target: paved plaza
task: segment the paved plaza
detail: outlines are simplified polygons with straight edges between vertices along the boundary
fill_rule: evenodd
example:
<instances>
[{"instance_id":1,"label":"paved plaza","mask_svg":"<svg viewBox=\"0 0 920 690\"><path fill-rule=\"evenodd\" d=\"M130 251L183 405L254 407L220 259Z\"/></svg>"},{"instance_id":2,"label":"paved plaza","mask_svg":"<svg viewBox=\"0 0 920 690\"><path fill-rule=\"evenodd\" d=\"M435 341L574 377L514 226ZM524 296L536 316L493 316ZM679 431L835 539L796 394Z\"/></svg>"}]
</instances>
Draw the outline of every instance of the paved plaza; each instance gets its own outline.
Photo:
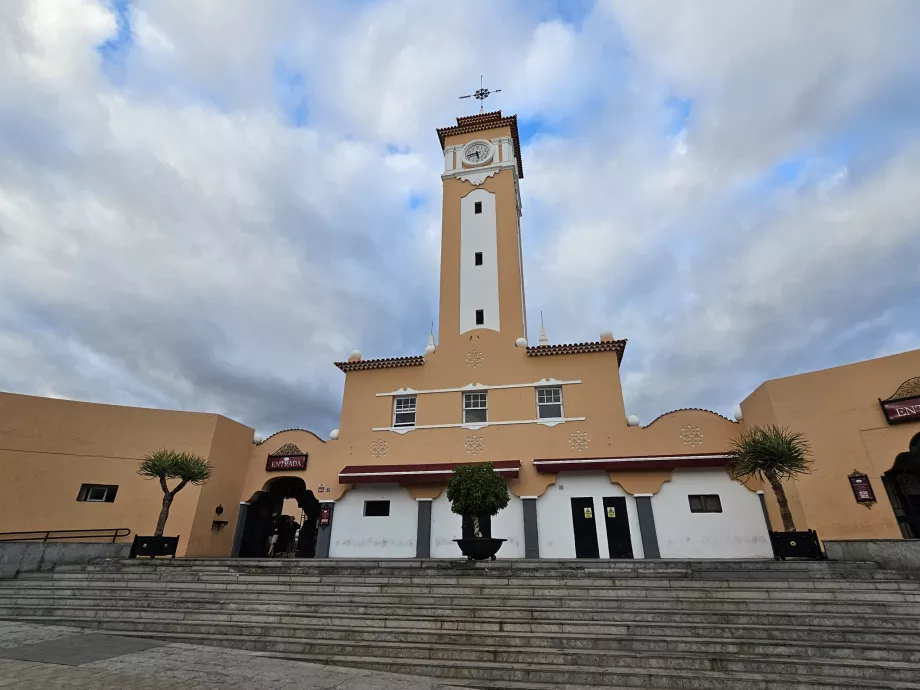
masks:
<instances>
[{"instance_id":1,"label":"paved plaza","mask_svg":"<svg viewBox=\"0 0 920 690\"><path fill-rule=\"evenodd\" d=\"M229 689L268 690L433 690L453 687L420 678L311 664L268 657L252 652L101 634L95 632L56 626L38 626L0 620L0 688L28 690L80 689L107 690L221 690Z\"/></svg>"}]
</instances>

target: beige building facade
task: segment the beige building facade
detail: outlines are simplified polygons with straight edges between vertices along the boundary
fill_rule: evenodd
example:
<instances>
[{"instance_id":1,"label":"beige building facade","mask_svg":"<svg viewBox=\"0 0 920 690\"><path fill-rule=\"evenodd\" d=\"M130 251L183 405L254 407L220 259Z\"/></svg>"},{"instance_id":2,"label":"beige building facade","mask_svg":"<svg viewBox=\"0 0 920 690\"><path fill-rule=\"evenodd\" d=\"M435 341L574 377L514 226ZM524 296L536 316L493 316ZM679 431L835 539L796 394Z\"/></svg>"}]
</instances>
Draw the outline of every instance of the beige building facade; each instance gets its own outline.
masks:
<instances>
[{"instance_id":1,"label":"beige building facade","mask_svg":"<svg viewBox=\"0 0 920 690\"><path fill-rule=\"evenodd\" d=\"M278 513L293 515L302 526L294 549L302 556L361 557L458 557L463 521L451 513L443 491L454 466L490 460L506 480L513 500L488 523L492 536L506 538L500 557L609 558L772 557L768 529L781 524L774 498L757 483L732 481L723 468L729 443L746 425L777 424L804 432L815 449L815 472L786 484L798 528L815 528L823 539L919 537L920 386L920 351L766 382L742 402L738 421L700 409L676 409L643 426L626 413L619 374L628 343L606 331L589 343L550 344L542 331L538 343L528 343L521 240L523 166L515 117L495 112L457 119L457 125L437 130L444 157L439 330L420 353L385 359L365 359L358 350L336 366L346 374L340 426L323 439L303 429L284 430L261 441L250 428L217 415L147 410L0 394L0 476L8 490L0 508L0 531L123 527L149 534L159 509L160 489L135 474L140 457L163 446L198 453L214 464L213 478L201 487L188 487L176 499L166 533L180 535L180 556L264 556ZM105 487L118 487L111 501Z\"/></svg>"}]
</instances>

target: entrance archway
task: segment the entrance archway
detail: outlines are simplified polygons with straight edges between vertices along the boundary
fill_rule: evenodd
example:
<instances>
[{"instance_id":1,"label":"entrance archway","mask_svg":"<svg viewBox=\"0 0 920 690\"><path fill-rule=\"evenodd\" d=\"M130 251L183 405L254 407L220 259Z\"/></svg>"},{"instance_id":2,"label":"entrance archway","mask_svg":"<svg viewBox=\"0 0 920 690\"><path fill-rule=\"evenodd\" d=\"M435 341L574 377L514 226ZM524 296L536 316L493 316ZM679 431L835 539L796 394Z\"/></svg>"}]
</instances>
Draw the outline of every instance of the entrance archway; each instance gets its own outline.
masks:
<instances>
[{"instance_id":1,"label":"entrance archway","mask_svg":"<svg viewBox=\"0 0 920 690\"><path fill-rule=\"evenodd\" d=\"M260 558L267 557L269 549L269 538L273 532L277 522L282 519L285 500L290 499L296 500L298 506L303 512L303 519L296 540L295 553L297 557L313 558L315 551L319 512L319 503L302 478L291 476L284 476L271 479L250 498L239 553L240 557Z\"/></svg>"},{"instance_id":2,"label":"entrance archway","mask_svg":"<svg viewBox=\"0 0 920 690\"><path fill-rule=\"evenodd\" d=\"M898 454L891 469L883 475L883 481L904 538L920 538L920 432L910 440L908 451Z\"/></svg>"}]
</instances>

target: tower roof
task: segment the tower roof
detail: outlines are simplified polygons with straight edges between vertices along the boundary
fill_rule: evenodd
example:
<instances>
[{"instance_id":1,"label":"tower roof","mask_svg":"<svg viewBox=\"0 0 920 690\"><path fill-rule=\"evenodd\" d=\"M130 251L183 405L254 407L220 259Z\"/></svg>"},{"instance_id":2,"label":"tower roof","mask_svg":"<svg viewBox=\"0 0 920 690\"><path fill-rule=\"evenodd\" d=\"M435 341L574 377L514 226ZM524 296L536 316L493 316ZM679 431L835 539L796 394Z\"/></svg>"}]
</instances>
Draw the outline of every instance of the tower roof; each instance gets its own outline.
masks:
<instances>
[{"instance_id":1,"label":"tower roof","mask_svg":"<svg viewBox=\"0 0 920 690\"><path fill-rule=\"evenodd\" d=\"M446 137L455 135L471 133L507 126L511 129L514 152L517 162L518 178L523 178L522 160L516 115L503 117L501 111L496 111L469 116L457 117L457 126L436 129L442 149L443 150Z\"/></svg>"}]
</instances>

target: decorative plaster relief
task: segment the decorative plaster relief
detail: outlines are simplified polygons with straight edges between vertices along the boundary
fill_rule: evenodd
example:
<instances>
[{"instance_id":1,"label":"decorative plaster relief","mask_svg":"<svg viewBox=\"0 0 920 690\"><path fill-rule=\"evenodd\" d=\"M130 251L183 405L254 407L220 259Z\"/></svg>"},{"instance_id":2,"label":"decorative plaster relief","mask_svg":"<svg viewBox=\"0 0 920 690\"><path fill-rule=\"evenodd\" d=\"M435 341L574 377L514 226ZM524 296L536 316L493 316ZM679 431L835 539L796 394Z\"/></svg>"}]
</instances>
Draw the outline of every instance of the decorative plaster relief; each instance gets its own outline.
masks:
<instances>
[{"instance_id":1,"label":"decorative plaster relief","mask_svg":"<svg viewBox=\"0 0 920 690\"><path fill-rule=\"evenodd\" d=\"M486 170L469 173L462 173L457 175L458 179L469 182L476 186L483 184L485 180L496 174L499 169L493 169L489 170Z\"/></svg>"},{"instance_id":2,"label":"decorative plaster relief","mask_svg":"<svg viewBox=\"0 0 920 690\"><path fill-rule=\"evenodd\" d=\"M699 426L691 424L681 430L680 437L684 444L690 446L697 446L703 444L703 433Z\"/></svg>"},{"instance_id":3,"label":"decorative plaster relief","mask_svg":"<svg viewBox=\"0 0 920 690\"><path fill-rule=\"evenodd\" d=\"M484 439L476 434L467 438L465 442L465 448L468 453L472 455L476 455L480 453L484 450Z\"/></svg>"},{"instance_id":4,"label":"decorative plaster relief","mask_svg":"<svg viewBox=\"0 0 920 690\"><path fill-rule=\"evenodd\" d=\"M474 368L479 366L483 363L484 359L483 355L480 351L476 350L471 350L467 355L465 361L468 366Z\"/></svg>"},{"instance_id":5,"label":"decorative plaster relief","mask_svg":"<svg viewBox=\"0 0 920 690\"><path fill-rule=\"evenodd\" d=\"M377 439L373 441L370 447L370 453L373 457L377 458L382 457L387 455L388 445L386 441L382 439Z\"/></svg>"},{"instance_id":6,"label":"decorative plaster relief","mask_svg":"<svg viewBox=\"0 0 920 690\"><path fill-rule=\"evenodd\" d=\"M573 431L570 435L570 446L577 451L585 451L588 447L590 442L590 438L587 432L578 430L580 431Z\"/></svg>"}]
</instances>

